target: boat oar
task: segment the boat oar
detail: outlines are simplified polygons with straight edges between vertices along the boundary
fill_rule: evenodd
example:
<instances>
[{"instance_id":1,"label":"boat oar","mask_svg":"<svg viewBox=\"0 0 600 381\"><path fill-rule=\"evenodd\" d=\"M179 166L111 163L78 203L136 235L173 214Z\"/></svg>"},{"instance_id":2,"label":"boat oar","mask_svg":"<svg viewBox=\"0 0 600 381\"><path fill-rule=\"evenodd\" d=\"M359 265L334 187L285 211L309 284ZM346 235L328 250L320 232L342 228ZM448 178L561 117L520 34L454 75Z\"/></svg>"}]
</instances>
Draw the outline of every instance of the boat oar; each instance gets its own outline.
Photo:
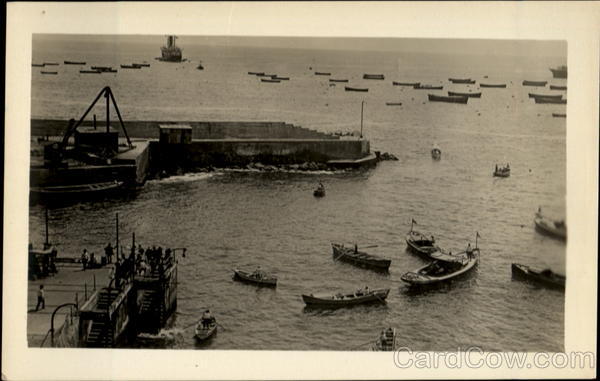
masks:
<instances>
[{"instance_id":1,"label":"boat oar","mask_svg":"<svg viewBox=\"0 0 600 381\"><path fill-rule=\"evenodd\" d=\"M220 324L215 321L215 324L224 330L226 330L225 327L224 327Z\"/></svg>"}]
</instances>

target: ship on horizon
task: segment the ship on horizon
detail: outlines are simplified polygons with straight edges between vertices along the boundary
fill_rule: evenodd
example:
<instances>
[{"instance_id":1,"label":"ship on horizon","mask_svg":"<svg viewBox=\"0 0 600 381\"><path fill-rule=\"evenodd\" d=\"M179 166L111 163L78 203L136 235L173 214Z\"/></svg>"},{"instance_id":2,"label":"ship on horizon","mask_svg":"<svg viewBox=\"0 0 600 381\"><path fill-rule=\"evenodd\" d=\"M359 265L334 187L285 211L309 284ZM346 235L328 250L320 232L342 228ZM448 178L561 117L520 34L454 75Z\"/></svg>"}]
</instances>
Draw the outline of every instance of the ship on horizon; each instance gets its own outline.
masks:
<instances>
[{"instance_id":1,"label":"ship on horizon","mask_svg":"<svg viewBox=\"0 0 600 381\"><path fill-rule=\"evenodd\" d=\"M176 47L175 41L177 37L173 35L169 35L167 38L167 42L166 46L162 46L161 49L162 57L158 58L160 61L177 62L182 62L182 51L177 45Z\"/></svg>"}]
</instances>

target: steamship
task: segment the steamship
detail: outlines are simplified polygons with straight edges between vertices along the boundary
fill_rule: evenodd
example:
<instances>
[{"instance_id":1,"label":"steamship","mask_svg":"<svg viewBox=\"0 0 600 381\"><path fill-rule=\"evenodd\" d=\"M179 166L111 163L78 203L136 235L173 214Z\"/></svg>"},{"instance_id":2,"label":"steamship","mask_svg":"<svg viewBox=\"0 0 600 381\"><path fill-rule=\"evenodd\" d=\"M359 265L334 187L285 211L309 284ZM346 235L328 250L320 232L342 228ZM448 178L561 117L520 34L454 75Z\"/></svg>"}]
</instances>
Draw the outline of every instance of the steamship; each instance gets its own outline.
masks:
<instances>
[{"instance_id":1,"label":"steamship","mask_svg":"<svg viewBox=\"0 0 600 381\"><path fill-rule=\"evenodd\" d=\"M182 50L176 46L175 41L178 38L175 36L167 36L167 42L166 46L161 47L162 57L158 59L162 61L175 62L182 62Z\"/></svg>"}]
</instances>

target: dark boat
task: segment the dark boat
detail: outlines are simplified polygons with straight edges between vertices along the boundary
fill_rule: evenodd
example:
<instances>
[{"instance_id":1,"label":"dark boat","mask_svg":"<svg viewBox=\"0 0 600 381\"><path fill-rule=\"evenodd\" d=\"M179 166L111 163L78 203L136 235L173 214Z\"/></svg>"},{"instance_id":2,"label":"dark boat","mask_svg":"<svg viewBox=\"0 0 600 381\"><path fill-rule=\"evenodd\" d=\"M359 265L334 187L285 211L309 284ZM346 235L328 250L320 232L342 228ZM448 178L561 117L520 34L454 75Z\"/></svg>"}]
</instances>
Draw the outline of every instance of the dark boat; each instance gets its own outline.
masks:
<instances>
[{"instance_id":1,"label":"dark boat","mask_svg":"<svg viewBox=\"0 0 600 381\"><path fill-rule=\"evenodd\" d=\"M259 270L252 272L242 271L244 270L233 269L234 274L233 279L241 281L246 283L250 283L255 285L267 287L276 287L277 283L277 277L272 276L265 273Z\"/></svg>"},{"instance_id":2,"label":"dark boat","mask_svg":"<svg viewBox=\"0 0 600 381\"><path fill-rule=\"evenodd\" d=\"M544 97L535 97L534 99L536 104L567 104L567 99L560 99Z\"/></svg>"},{"instance_id":3,"label":"dark boat","mask_svg":"<svg viewBox=\"0 0 600 381\"><path fill-rule=\"evenodd\" d=\"M313 195L316 197L324 197L326 194L325 188L323 186L319 186L318 188L313 191Z\"/></svg>"},{"instance_id":4,"label":"dark boat","mask_svg":"<svg viewBox=\"0 0 600 381\"><path fill-rule=\"evenodd\" d=\"M476 246L476 248L457 254L450 254L437 251L430 255L434 261L412 272L407 272L401 276L401 280L413 287L436 285L445 282L455 279L467 274L479 263L480 251Z\"/></svg>"},{"instance_id":5,"label":"dark boat","mask_svg":"<svg viewBox=\"0 0 600 381\"><path fill-rule=\"evenodd\" d=\"M510 175L510 168L508 164L507 165L506 167L499 167L497 165L494 171L493 174L494 177L509 177Z\"/></svg>"},{"instance_id":6,"label":"dark boat","mask_svg":"<svg viewBox=\"0 0 600 381\"><path fill-rule=\"evenodd\" d=\"M303 294L302 299L307 306L314 307L332 308L374 303L384 303L389 293L390 289L378 289L372 290L365 288L352 293L338 293L334 295L312 295L314 294L307 295Z\"/></svg>"},{"instance_id":7,"label":"dark boat","mask_svg":"<svg viewBox=\"0 0 600 381\"><path fill-rule=\"evenodd\" d=\"M316 75L329 76L332 74L328 72L315 72L314 74Z\"/></svg>"},{"instance_id":8,"label":"dark boat","mask_svg":"<svg viewBox=\"0 0 600 381\"><path fill-rule=\"evenodd\" d=\"M556 68L552 68L548 69L552 72L554 78L567 78L567 66L560 66Z\"/></svg>"},{"instance_id":9,"label":"dark boat","mask_svg":"<svg viewBox=\"0 0 600 381\"><path fill-rule=\"evenodd\" d=\"M195 68L198 70L204 70L204 66L201 64L200 64Z\"/></svg>"},{"instance_id":10,"label":"dark boat","mask_svg":"<svg viewBox=\"0 0 600 381\"><path fill-rule=\"evenodd\" d=\"M391 264L391 260L372 255L358 250L356 246L353 248L349 247L345 247L341 244L332 243L333 255L335 259L350 263L362 267L383 271L387 271Z\"/></svg>"},{"instance_id":11,"label":"dark boat","mask_svg":"<svg viewBox=\"0 0 600 381\"><path fill-rule=\"evenodd\" d=\"M534 219L534 223L537 231L543 234L563 240L566 240L567 236L567 232L565 223L563 220L555 221L550 220L543 216L538 212Z\"/></svg>"},{"instance_id":12,"label":"dark boat","mask_svg":"<svg viewBox=\"0 0 600 381\"><path fill-rule=\"evenodd\" d=\"M480 98L482 93L481 92L477 93L470 93L456 92L448 91L448 95L451 96L464 96L474 98Z\"/></svg>"},{"instance_id":13,"label":"dark boat","mask_svg":"<svg viewBox=\"0 0 600 381\"><path fill-rule=\"evenodd\" d=\"M126 69L141 69L141 66L133 65L120 65L121 68Z\"/></svg>"},{"instance_id":14,"label":"dark boat","mask_svg":"<svg viewBox=\"0 0 600 381\"><path fill-rule=\"evenodd\" d=\"M384 329L381 334L375 343L373 347L373 351L394 351L396 346L396 330L392 328Z\"/></svg>"},{"instance_id":15,"label":"dark boat","mask_svg":"<svg viewBox=\"0 0 600 381\"><path fill-rule=\"evenodd\" d=\"M406 237L406 242L409 249L414 252L426 259L431 259L430 254L437 251L441 251L439 247L435 245L435 240L433 236L429 237L418 231L412 230L412 224L411 229Z\"/></svg>"},{"instance_id":16,"label":"dark boat","mask_svg":"<svg viewBox=\"0 0 600 381\"><path fill-rule=\"evenodd\" d=\"M428 94L428 98L430 102L443 102L452 103L467 104L469 97L463 96L440 96L432 94Z\"/></svg>"},{"instance_id":17,"label":"dark boat","mask_svg":"<svg viewBox=\"0 0 600 381\"><path fill-rule=\"evenodd\" d=\"M280 80L272 79L261 78L261 82L274 83L280 83Z\"/></svg>"},{"instance_id":18,"label":"dark boat","mask_svg":"<svg viewBox=\"0 0 600 381\"><path fill-rule=\"evenodd\" d=\"M363 77L363 79L379 80L383 80L385 79L383 74L364 74Z\"/></svg>"},{"instance_id":19,"label":"dark boat","mask_svg":"<svg viewBox=\"0 0 600 381\"><path fill-rule=\"evenodd\" d=\"M283 77L273 76L272 79L281 81L285 80L289 80L291 78L287 77Z\"/></svg>"},{"instance_id":20,"label":"dark boat","mask_svg":"<svg viewBox=\"0 0 600 381\"><path fill-rule=\"evenodd\" d=\"M420 86L420 82L409 82L411 83L403 82L398 82L394 81L391 83L395 86L412 86L410 87Z\"/></svg>"},{"instance_id":21,"label":"dark boat","mask_svg":"<svg viewBox=\"0 0 600 381\"><path fill-rule=\"evenodd\" d=\"M400 106L403 104L400 102L386 102L386 105L389 106Z\"/></svg>"},{"instance_id":22,"label":"dark boat","mask_svg":"<svg viewBox=\"0 0 600 381\"><path fill-rule=\"evenodd\" d=\"M467 79L463 79L449 78L449 81L456 84L475 84L476 81L469 78Z\"/></svg>"},{"instance_id":23,"label":"dark boat","mask_svg":"<svg viewBox=\"0 0 600 381\"><path fill-rule=\"evenodd\" d=\"M350 81L347 79L329 79L329 82L333 82L346 83Z\"/></svg>"},{"instance_id":24,"label":"dark boat","mask_svg":"<svg viewBox=\"0 0 600 381\"><path fill-rule=\"evenodd\" d=\"M93 70L96 70L102 72L106 72L114 69L111 68L113 67L99 66L91 66L92 71Z\"/></svg>"},{"instance_id":25,"label":"dark boat","mask_svg":"<svg viewBox=\"0 0 600 381\"><path fill-rule=\"evenodd\" d=\"M505 88L508 86L505 84L488 84L480 83L479 87L480 86L482 88Z\"/></svg>"},{"instance_id":26,"label":"dark boat","mask_svg":"<svg viewBox=\"0 0 600 381\"><path fill-rule=\"evenodd\" d=\"M80 70L79 73L88 74L101 74L101 71L97 70Z\"/></svg>"},{"instance_id":27,"label":"dark boat","mask_svg":"<svg viewBox=\"0 0 600 381\"><path fill-rule=\"evenodd\" d=\"M125 184L121 181L115 181L113 182L107 182L86 184L40 187L32 187L30 191L33 196L44 198L69 198L84 197L102 195L118 190Z\"/></svg>"},{"instance_id":28,"label":"dark boat","mask_svg":"<svg viewBox=\"0 0 600 381\"><path fill-rule=\"evenodd\" d=\"M552 116L558 118L566 118L566 114L564 113L552 113Z\"/></svg>"},{"instance_id":29,"label":"dark boat","mask_svg":"<svg viewBox=\"0 0 600 381\"><path fill-rule=\"evenodd\" d=\"M549 86L551 90L567 90L567 86L551 85Z\"/></svg>"},{"instance_id":30,"label":"dark boat","mask_svg":"<svg viewBox=\"0 0 600 381\"><path fill-rule=\"evenodd\" d=\"M367 92L370 90L367 88L357 88L346 86L345 87L345 91L363 92Z\"/></svg>"},{"instance_id":31,"label":"dark boat","mask_svg":"<svg viewBox=\"0 0 600 381\"><path fill-rule=\"evenodd\" d=\"M554 272L549 269L541 270L535 270L525 265L514 263L511 264L512 275L513 279L523 280L551 288L563 290L565 289L566 277Z\"/></svg>"},{"instance_id":32,"label":"dark boat","mask_svg":"<svg viewBox=\"0 0 600 381\"><path fill-rule=\"evenodd\" d=\"M438 146L434 146L431 151L432 158L436 160L442 159L441 158L442 152L440 148Z\"/></svg>"},{"instance_id":33,"label":"dark boat","mask_svg":"<svg viewBox=\"0 0 600 381\"><path fill-rule=\"evenodd\" d=\"M45 65L43 63L41 64L32 63L32 67L44 67Z\"/></svg>"},{"instance_id":34,"label":"dark boat","mask_svg":"<svg viewBox=\"0 0 600 381\"><path fill-rule=\"evenodd\" d=\"M200 342L205 342L212 338L217 332L217 328L216 319L215 321L214 317L212 321L207 328L203 327L202 323L200 321L197 325L195 329L195 338Z\"/></svg>"},{"instance_id":35,"label":"dark boat","mask_svg":"<svg viewBox=\"0 0 600 381\"><path fill-rule=\"evenodd\" d=\"M161 47L161 57L158 59L162 61L173 62L182 62L182 50L178 47L177 47L175 42L178 37L170 35L172 36L167 36L167 42L166 46Z\"/></svg>"},{"instance_id":36,"label":"dark boat","mask_svg":"<svg viewBox=\"0 0 600 381\"><path fill-rule=\"evenodd\" d=\"M414 89L425 90L442 90L443 88L443 86L439 86L427 85L418 84L413 86Z\"/></svg>"},{"instance_id":37,"label":"dark boat","mask_svg":"<svg viewBox=\"0 0 600 381\"><path fill-rule=\"evenodd\" d=\"M64 63L66 65L85 65L86 63L87 62L79 61L69 61L65 60Z\"/></svg>"},{"instance_id":38,"label":"dark boat","mask_svg":"<svg viewBox=\"0 0 600 381\"><path fill-rule=\"evenodd\" d=\"M249 71L248 74L251 75L263 76L266 73L262 72L253 72Z\"/></svg>"},{"instance_id":39,"label":"dark boat","mask_svg":"<svg viewBox=\"0 0 600 381\"><path fill-rule=\"evenodd\" d=\"M52 75L57 75L58 73L59 72L49 71L41 71L41 74Z\"/></svg>"},{"instance_id":40,"label":"dark boat","mask_svg":"<svg viewBox=\"0 0 600 381\"><path fill-rule=\"evenodd\" d=\"M522 83L523 86L532 86L545 87L547 83L547 81L534 81L524 80Z\"/></svg>"},{"instance_id":41,"label":"dark boat","mask_svg":"<svg viewBox=\"0 0 600 381\"><path fill-rule=\"evenodd\" d=\"M47 66L55 66L59 65L59 63L53 62L44 62L44 65Z\"/></svg>"},{"instance_id":42,"label":"dark boat","mask_svg":"<svg viewBox=\"0 0 600 381\"><path fill-rule=\"evenodd\" d=\"M133 63L134 66L146 67L150 67L150 64L148 63Z\"/></svg>"},{"instance_id":43,"label":"dark boat","mask_svg":"<svg viewBox=\"0 0 600 381\"><path fill-rule=\"evenodd\" d=\"M529 98L539 98L558 99L562 99L562 94L555 95L553 94L548 95L544 94L542 94L528 93Z\"/></svg>"}]
</instances>

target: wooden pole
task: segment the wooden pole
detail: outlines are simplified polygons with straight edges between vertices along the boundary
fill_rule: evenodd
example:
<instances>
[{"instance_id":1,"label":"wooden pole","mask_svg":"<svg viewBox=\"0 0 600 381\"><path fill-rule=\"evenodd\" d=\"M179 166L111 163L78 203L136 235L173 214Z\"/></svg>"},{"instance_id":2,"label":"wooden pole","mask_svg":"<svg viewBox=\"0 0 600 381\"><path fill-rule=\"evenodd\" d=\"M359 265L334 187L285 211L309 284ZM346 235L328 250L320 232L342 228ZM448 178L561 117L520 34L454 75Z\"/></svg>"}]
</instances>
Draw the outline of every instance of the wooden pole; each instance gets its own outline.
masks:
<instances>
[{"instance_id":1,"label":"wooden pole","mask_svg":"<svg viewBox=\"0 0 600 381\"><path fill-rule=\"evenodd\" d=\"M48 212L48 208L46 208L45 211L45 243L46 249L49 244L49 231Z\"/></svg>"},{"instance_id":2,"label":"wooden pole","mask_svg":"<svg viewBox=\"0 0 600 381\"><path fill-rule=\"evenodd\" d=\"M93 127L95 131L97 126L96 119L96 114L93 114Z\"/></svg>"},{"instance_id":3,"label":"wooden pole","mask_svg":"<svg viewBox=\"0 0 600 381\"><path fill-rule=\"evenodd\" d=\"M106 100L106 132L109 133L110 123L110 96L108 92L108 90L105 94Z\"/></svg>"},{"instance_id":4,"label":"wooden pole","mask_svg":"<svg viewBox=\"0 0 600 381\"><path fill-rule=\"evenodd\" d=\"M116 213L116 255L117 261L118 261L120 257L119 254L119 220L118 213Z\"/></svg>"},{"instance_id":5,"label":"wooden pole","mask_svg":"<svg viewBox=\"0 0 600 381\"><path fill-rule=\"evenodd\" d=\"M364 102L365 104L364 99L361 104L361 127L360 138L364 137L363 136L363 118Z\"/></svg>"}]
</instances>

